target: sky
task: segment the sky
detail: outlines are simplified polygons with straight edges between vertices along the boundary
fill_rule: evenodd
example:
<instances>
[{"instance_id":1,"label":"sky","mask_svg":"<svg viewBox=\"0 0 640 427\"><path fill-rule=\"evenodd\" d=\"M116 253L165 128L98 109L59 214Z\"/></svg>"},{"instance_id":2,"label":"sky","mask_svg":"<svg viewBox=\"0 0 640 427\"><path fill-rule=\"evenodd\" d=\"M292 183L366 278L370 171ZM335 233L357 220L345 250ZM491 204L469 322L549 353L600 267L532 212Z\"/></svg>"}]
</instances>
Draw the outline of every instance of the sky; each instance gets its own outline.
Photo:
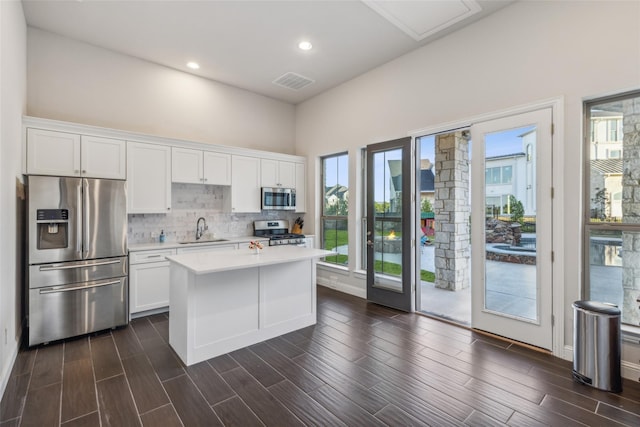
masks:
<instances>
[{"instance_id":1,"label":"sky","mask_svg":"<svg viewBox=\"0 0 640 427\"><path fill-rule=\"evenodd\" d=\"M491 157L516 153L523 152L520 135L534 128L533 126L528 126L519 128L487 134L485 138L485 145L486 157ZM333 158L326 162L325 181L327 186L332 186L338 183L348 188L348 169L347 154ZM417 138L420 145L420 155L422 159L429 159L433 164L435 159L435 153L434 149L435 139L434 135ZM375 195L376 201L388 200L389 196L389 191L388 184L385 189L384 183L388 183L388 179L383 178L376 187ZM400 158L400 150L394 150L386 154L386 156L376 156L376 169L379 171L387 160ZM384 166L385 175L389 174L388 168ZM470 141L470 150L472 147L472 141Z\"/></svg>"}]
</instances>

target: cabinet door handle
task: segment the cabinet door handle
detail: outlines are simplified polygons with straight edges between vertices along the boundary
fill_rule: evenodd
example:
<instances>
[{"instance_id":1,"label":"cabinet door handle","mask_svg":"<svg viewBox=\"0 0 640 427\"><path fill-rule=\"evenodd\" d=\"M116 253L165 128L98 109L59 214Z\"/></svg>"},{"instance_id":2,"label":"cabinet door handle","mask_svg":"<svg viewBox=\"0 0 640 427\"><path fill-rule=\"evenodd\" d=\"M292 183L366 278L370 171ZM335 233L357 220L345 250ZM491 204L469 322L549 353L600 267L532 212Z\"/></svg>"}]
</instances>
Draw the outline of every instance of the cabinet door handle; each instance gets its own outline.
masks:
<instances>
[{"instance_id":1,"label":"cabinet door handle","mask_svg":"<svg viewBox=\"0 0 640 427\"><path fill-rule=\"evenodd\" d=\"M163 255L149 255L145 258L158 258L162 256Z\"/></svg>"},{"instance_id":2,"label":"cabinet door handle","mask_svg":"<svg viewBox=\"0 0 640 427\"><path fill-rule=\"evenodd\" d=\"M170 210L172 208L168 207L167 206L167 210Z\"/></svg>"},{"instance_id":3,"label":"cabinet door handle","mask_svg":"<svg viewBox=\"0 0 640 427\"><path fill-rule=\"evenodd\" d=\"M209 180L206 178L204 178L203 181L206 182Z\"/></svg>"},{"instance_id":4,"label":"cabinet door handle","mask_svg":"<svg viewBox=\"0 0 640 427\"><path fill-rule=\"evenodd\" d=\"M85 174L88 172L86 170L82 170L82 173Z\"/></svg>"}]
</instances>

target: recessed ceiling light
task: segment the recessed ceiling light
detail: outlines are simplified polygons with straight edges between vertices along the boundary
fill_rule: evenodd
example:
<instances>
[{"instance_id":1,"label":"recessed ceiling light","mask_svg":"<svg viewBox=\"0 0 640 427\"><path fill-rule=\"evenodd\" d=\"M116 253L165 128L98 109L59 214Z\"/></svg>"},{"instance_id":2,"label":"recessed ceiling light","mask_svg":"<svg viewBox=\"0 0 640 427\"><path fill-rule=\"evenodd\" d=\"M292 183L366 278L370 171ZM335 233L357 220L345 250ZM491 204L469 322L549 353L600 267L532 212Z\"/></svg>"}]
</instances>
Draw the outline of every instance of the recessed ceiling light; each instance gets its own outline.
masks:
<instances>
[{"instance_id":1,"label":"recessed ceiling light","mask_svg":"<svg viewBox=\"0 0 640 427\"><path fill-rule=\"evenodd\" d=\"M312 45L309 41L303 41L299 43L298 46L301 50L306 50L304 51L311 50L313 46Z\"/></svg>"},{"instance_id":2,"label":"recessed ceiling light","mask_svg":"<svg viewBox=\"0 0 640 427\"><path fill-rule=\"evenodd\" d=\"M199 64L195 62L188 62L186 65L188 66L186 67L196 70L200 68Z\"/></svg>"}]
</instances>

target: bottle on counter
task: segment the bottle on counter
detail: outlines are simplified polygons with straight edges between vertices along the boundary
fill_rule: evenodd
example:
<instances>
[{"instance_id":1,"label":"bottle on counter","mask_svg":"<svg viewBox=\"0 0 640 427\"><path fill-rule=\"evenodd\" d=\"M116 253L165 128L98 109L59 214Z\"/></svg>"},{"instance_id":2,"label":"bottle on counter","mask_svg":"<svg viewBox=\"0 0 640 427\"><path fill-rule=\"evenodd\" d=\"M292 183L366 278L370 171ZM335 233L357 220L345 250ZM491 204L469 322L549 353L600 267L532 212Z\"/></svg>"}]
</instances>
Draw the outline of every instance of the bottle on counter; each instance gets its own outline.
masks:
<instances>
[{"instance_id":1,"label":"bottle on counter","mask_svg":"<svg viewBox=\"0 0 640 427\"><path fill-rule=\"evenodd\" d=\"M159 236L159 241L160 243L164 243L166 240L166 235L164 234L164 230L161 230L161 232Z\"/></svg>"}]
</instances>

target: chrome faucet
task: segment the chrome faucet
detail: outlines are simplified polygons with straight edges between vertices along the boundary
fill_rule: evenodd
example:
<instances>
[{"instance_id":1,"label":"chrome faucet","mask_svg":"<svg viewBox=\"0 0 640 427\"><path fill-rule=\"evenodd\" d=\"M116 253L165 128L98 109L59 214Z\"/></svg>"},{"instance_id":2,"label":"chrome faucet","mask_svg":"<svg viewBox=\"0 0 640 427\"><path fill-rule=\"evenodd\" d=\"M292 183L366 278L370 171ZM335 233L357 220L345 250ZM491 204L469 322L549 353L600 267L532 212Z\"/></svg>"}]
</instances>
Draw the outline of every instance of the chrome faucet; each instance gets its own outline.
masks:
<instances>
[{"instance_id":1,"label":"chrome faucet","mask_svg":"<svg viewBox=\"0 0 640 427\"><path fill-rule=\"evenodd\" d=\"M208 230L208 226L206 225L206 221L204 217L200 217L197 221L195 239L198 240L202 237L206 229L207 230ZM202 220L202 226L200 223Z\"/></svg>"}]
</instances>

